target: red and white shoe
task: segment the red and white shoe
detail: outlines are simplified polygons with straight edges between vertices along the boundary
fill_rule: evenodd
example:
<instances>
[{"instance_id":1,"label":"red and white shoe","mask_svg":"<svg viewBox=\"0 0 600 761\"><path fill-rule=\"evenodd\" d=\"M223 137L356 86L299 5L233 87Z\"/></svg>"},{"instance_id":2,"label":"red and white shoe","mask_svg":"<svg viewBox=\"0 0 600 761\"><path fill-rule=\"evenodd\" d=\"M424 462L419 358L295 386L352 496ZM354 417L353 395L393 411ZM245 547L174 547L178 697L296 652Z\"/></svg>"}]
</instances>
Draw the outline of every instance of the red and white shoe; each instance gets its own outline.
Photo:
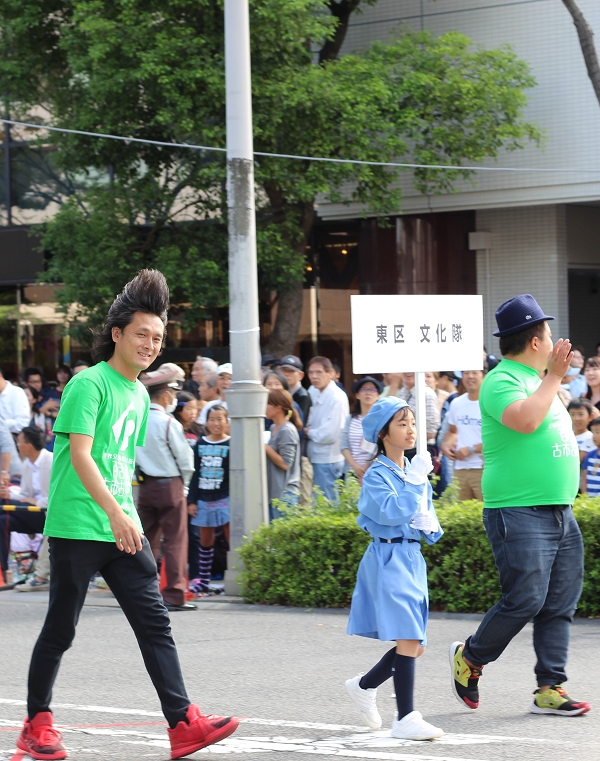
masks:
<instances>
[{"instance_id":1,"label":"red and white shoe","mask_svg":"<svg viewBox=\"0 0 600 761\"><path fill-rule=\"evenodd\" d=\"M232 717L225 717L210 715L202 715L199 707L193 703L189 705L186 716L187 721L180 721L174 729L167 729L171 745L171 759L177 759L193 753L209 745L219 742L232 734L239 727L239 719Z\"/></svg>"},{"instance_id":2,"label":"red and white shoe","mask_svg":"<svg viewBox=\"0 0 600 761\"><path fill-rule=\"evenodd\" d=\"M25 718L23 729L17 741L17 747L27 753L32 759L54 761L67 758L67 752L62 744L62 735L54 726L52 712L39 712L32 720Z\"/></svg>"}]
</instances>

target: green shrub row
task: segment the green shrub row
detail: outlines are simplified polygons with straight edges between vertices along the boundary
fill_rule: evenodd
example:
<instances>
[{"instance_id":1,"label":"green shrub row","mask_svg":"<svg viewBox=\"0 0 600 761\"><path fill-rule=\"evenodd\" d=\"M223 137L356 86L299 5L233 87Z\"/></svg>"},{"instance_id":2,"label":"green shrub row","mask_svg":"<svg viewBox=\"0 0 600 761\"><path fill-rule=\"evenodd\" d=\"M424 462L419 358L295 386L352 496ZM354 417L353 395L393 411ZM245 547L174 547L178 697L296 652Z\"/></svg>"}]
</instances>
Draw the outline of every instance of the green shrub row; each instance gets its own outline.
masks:
<instances>
[{"instance_id":1,"label":"green shrub row","mask_svg":"<svg viewBox=\"0 0 600 761\"><path fill-rule=\"evenodd\" d=\"M262 527L249 538L240 551L245 567L241 575L243 594L248 602L309 607L343 607L349 605L360 560L371 538L356 525L356 508L359 492L358 484L352 480L340 490L340 504L336 507L320 496L310 507L286 509L287 517ZM498 600L500 592L496 568L482 522L482 505L479 501L456 502L454 489L435 505L445 534L435 546L423 544L423 551L428 567L430 605L433 610L482 613ZM583 592L578 607L578 615L600 616L600 498L578 497L574 509L585 542L585 576Z\"/></svg>"}]
</instances>

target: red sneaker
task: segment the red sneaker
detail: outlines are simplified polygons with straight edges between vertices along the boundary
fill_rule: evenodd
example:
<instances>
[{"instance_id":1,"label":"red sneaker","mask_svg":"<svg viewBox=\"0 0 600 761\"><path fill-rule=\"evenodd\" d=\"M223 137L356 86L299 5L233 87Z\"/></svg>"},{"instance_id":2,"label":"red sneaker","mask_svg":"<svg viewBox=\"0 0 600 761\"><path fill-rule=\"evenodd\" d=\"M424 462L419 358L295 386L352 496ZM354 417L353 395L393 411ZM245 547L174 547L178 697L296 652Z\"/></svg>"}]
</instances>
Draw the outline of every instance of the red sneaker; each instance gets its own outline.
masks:
<instances>
[{"instance_id":1,"label":"red sneaker","mask_svg":"<svg viewBox=\"0 0 600 761\"><path fill-rule=\"evenodd\" d=\"M53 725L53 715L50 711L37 713L32 720L25 718L23 729L17 741L17 747L27 753L33 759L53 761L67 758L67 753L62 743L62 735Z\"/></svg>"},{"instance_id":2,"label":"red sneaker","mask_svg":"<svg viewBox=\"0 0 600 761\"><path fill-rule=\"evenodd\" d=\"M176 759L193 753L209 745L216 743L232 734L239 725L239 719L232 717L223 717L211 715L202 715L198 706L190 703L186 715L187 721L180 721L174 729L167 729L171 745L171 759Z\"/></svg>"}]
</instances>

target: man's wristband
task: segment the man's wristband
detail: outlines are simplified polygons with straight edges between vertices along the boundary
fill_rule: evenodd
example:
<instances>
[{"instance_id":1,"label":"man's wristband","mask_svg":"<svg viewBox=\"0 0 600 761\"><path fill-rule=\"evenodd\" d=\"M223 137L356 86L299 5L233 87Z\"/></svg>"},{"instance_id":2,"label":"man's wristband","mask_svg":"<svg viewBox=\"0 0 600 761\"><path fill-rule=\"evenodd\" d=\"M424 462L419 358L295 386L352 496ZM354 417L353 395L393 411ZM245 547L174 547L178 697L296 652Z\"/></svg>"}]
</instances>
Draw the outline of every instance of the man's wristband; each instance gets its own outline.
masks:
<instances>
[{"instance_id":1,"label":"man's wristband","mask_svg":"<svg viewBox=\"0 0 600 761\"><path fill-rule=\"evenodd\" d=\"M475 454L475 447L471 445L470 447L469 445L469 450L470 454Z\"/></svg>"}]
</instances>

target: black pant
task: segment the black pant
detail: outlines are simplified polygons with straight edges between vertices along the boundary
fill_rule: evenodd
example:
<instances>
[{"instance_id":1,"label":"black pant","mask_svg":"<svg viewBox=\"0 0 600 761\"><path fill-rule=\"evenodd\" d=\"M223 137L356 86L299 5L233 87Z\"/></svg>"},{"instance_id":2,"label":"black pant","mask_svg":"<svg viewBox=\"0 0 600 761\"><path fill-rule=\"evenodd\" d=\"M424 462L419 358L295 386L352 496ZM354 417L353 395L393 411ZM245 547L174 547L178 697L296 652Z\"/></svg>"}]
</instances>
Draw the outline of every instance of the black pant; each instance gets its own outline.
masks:
<instances>
[{"instance_id":1,"label":"black pant","mask_svg":"<svg viewBox=\"0 0 600 761\"><path fill-rule=\"evenodd\" d=\"M46 512L31 512L24 510L19 510L12 512L0 512L0 568L5 572L8 568L8 559L10 552L10 532L14 531L19 533L34 534L43 533Z\"/></svg>"},{"instance_id":2,"label":"black pant","mask_svg":"<svg viewBox=\"0 0 600 761\"><path fill-rule=\"evenodd\" d=\"M148 541L144 538L142 551L132 555L119 550L114 543L49 537L51 572L48 612L41 632L33 651L28 680L28 715L31 720L37 713L49 711L53 685L57 675L63 653L72 645L78 620L92 575L99 571L118 601L135 634L149 675L158 694L163 712L171 728L184 719L190 702L186 693L177 652L171 633L169 617L158 588L157 569Z\"/></svg>"}]
</instances>

